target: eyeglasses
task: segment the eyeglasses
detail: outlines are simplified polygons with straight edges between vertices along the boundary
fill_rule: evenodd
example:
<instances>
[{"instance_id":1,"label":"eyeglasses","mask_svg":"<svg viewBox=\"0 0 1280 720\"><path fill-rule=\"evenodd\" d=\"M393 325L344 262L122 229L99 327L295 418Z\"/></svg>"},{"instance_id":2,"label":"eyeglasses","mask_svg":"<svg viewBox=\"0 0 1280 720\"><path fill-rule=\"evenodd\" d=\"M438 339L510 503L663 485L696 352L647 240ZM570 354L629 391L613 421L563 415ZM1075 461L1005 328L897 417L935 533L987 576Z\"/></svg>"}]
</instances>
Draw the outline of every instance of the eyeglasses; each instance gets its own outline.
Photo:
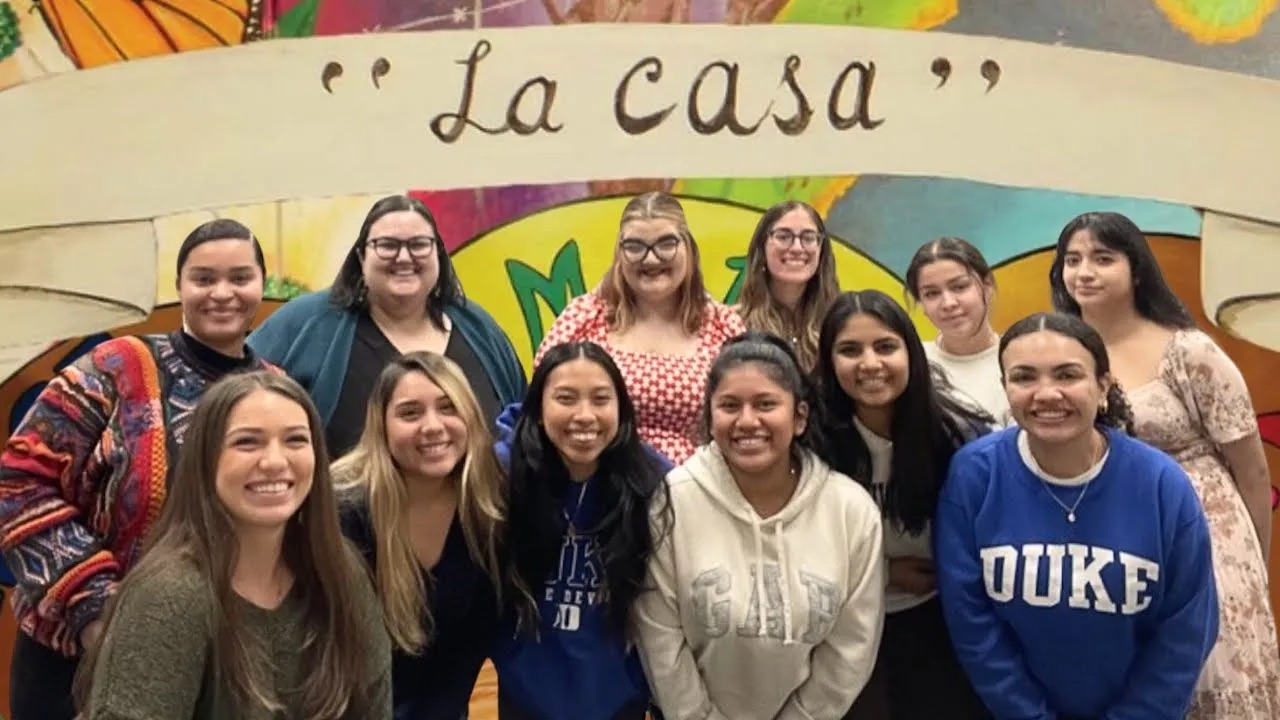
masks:
<instances>
[{"instance_id":1,"label":"eyeglasses","mask_svg":"<svg viewBox=\"0 0 1280 720\"><path fill-rule=\"evenodd\" d=\"M365 245L373 249L376 256L385 260L393 260L398 257L402 248L406 249L412 258L421 259L429 256L436 250L437 238L424 236L406 239L388 238L375 238L367 240Z\"/></svg>"},{"instance_id":2,"label":"eyeglasses","mask_svg":"<svg viewBox=\"0 0 1280 720\"><path fill-rule=\"evenodd\" d=\"M624 239L618 244L623 256L628 262L636 264L643 262L651 252L660 262L668 262L674 258L681 244L681 238L674 236L666 236L651 244L639 239L632 238Z\"/></svg>"},{"instance_id":3,"label":"eyeglasses","mask_svg":"<svg viewBox=\"0 0 1280 720\"><path fill-rule=\"evenodd\" d=\"M787 228L777 228L770 232L769 237L777 247L787 249L793 246L795 240L799 239L801 246L807 248L812 248L816 246L824 239L824 235L814 230L807 230L797 233Z\"/></svg>"}]
</instances>

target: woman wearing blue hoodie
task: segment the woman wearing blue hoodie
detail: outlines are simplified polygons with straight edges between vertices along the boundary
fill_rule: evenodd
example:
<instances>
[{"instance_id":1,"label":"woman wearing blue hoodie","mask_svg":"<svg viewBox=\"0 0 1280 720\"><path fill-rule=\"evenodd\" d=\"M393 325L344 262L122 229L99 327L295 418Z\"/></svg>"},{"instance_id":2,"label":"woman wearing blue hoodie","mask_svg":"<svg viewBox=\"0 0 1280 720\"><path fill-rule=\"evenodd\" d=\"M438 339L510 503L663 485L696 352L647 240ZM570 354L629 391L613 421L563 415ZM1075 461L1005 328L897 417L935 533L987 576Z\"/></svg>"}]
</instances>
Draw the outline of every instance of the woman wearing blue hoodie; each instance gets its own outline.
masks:
<instances>
[{"instance_id":1,"label":"woman wearing blue hoodie","mask_svg":"<svg viewBox=\"0 0 1280 720\"><path fill-rule=\"evenodd\" d=\"M499 714L502 720L643 720L649 705L649 690L630 635L630 608L640 592L649 558L663 527L651 528L649 508L655 496L666 492L663 478L671 464L639 441L634 410L618 368L602 347L590 342L571 342L550 349L534 372L523 406L510 405L499 420L500 438L495 450L509 473L509 507L516 508L506 524L505 597L510 598L509 624L492 653L499 680Z\"/></svg>"}]
</instances>

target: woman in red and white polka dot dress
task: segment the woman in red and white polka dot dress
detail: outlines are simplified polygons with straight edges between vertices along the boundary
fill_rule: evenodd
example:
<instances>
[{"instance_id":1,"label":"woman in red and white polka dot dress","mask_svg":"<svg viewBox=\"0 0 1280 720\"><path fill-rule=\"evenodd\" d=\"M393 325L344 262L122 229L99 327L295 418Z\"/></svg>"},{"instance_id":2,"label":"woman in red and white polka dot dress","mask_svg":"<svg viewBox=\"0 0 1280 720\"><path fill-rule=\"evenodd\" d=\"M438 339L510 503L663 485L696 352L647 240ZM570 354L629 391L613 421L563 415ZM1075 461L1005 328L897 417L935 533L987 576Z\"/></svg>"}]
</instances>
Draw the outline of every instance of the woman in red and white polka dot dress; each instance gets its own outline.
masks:
<instances>
[{"instance_id":1,"label":"woman in red and white polka dot dress","mask_svg":"<svg viewBox=\"0 0 1280 720\"><path fill-rule=\"evenodd\" d=\"M683 463L700 443L700 413L708 369L725 341L745 331L744 323L732 309L711 299L704 286L698 250L679 202L668 194L653 192L633 198L624 209L613 263L598 288L571 301L557 318L540 345L535 364L549 348L564 342L590 340L605 348L619 366L636 409L640 437L675 464Z\"/></svg>"}]
</instances>

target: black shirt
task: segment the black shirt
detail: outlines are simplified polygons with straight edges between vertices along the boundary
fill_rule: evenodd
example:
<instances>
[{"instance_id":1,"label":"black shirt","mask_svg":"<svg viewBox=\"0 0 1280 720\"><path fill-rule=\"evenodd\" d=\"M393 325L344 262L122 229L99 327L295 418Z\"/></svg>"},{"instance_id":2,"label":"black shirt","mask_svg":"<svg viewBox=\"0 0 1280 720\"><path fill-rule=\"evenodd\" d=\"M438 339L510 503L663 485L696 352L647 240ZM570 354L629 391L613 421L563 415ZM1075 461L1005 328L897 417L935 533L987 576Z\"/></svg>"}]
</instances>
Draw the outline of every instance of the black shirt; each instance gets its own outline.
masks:
<instances>
[{"instance_id":1,"label":"black shirt","mask_svg":"<svg viewBox=\"0 0 1280 720\"><path fill-rule=\"evenodd\" d=\"M336 459L350 450L358 441L363 429L369 400L381 371L393 360L401 354L366 312L360 312L344 379L333 414L326 427L326 441L331 459ZM482 415L489 421L490 432L497 433L496 421L502 409L497 393L476 353L459 332L450 333L444 355L460 367L478 401Z\"/></svg>"},{"instance_id":2,"label":"black shirt","mask_svg":"<svg viewBox=\"0 0 1280 720\"><path fill-rule=\"evenodd\" d=\"M392 658L393 701L397 720L458 720L465 717L478 675L490 652L500 616L495 591L487 576L471 556L458 517L455 512L439 561L429 570L423 569L434 630L421 654L410 655L396 648ZM359 549L371 568L377 568L375 535L366 505L347 499L341 510L342 531Z\"/></svg>"}]
</instances>

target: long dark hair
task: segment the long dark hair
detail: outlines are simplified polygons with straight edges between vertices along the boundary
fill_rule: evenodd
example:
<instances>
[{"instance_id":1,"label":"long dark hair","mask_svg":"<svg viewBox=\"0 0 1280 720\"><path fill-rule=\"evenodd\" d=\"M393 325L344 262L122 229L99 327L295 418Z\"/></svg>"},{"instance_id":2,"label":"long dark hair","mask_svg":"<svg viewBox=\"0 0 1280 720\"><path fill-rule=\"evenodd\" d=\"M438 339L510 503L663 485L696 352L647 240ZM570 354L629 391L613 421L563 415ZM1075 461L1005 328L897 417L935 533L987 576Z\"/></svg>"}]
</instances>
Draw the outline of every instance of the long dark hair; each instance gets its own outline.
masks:
<instances>
[{"instance_id":1,"label":"long dark hair","mask_svg":"<svg viewBox=\"0 0 1280 720\"><path fill-rule=\"evenodd\" d=\"M793 347L784 339L767 331L753 330L737 336L725 342L709 370L702 409L702 423L704 439L710 438L712 396L729 371L745 364L754 365L794 396L796 406L807 405L809 413L804 431L796 436L791 445L791 459L795 465L802 466L806 450L820 457L824 447L820 403L812 380L804 374L798 357Z\"/></svg>"},{"instance_id":2,"label":"long dark hair","mask_svg":"<svg viewBox=\"0 0 1280 720\"><path fill-rule=\"evenodd\" d=\"M670 526L670 504L667 500L663 469L656 457L643 446L637 431L636 413L619 370L605 350L593 342L572 342L551 347L533 373L514 432L509 471L510 513L506 528L507 576L516 602L521 628L532 633L540 626L536 598L557 562L568 525L561 511L563 499L572 484L567 467L542 426L545 390L551 373L565 363L582 358L601 367L611 380L618 404L617 435L601 453L593 479L595 502L602 515L590 530L596 537L604 584L603 596L610 627L622 637L627 637L631 607L644 584L647 565L654 548ZM651 523L650 505L661 509L656 533Z\"/></svg>"},{"instance_id":3,"label":"long dark hair","mask_svg":"<svg viewBox=\"0 0 1280 720\"><path fill-rule=\"evenodd\" d=\"M1087 231L1102 245L1126 256L1130 269L1135 311L1144 318L1167 328L1184 329L1195 328L1196 324L1186 307L1168 285L1144 234L1128 217L1116 212L1089 212L1076 217L1064 227L1057 241L1056 252L1050 271L1050 282L1053 306L1058 312L1076 316L1081 315L1081 308L1066 289L1063 276L1065 257L1071 238L1081 230Z\"/></svg>"},{"instance_id":4,"label":"long dark hair","mask_svg":"<svg viewBox=\"0 0 1280 720\"><path fill-rule=\"evenodd\" d=\"M883 515L900 523L910 533L919 534L934 516L937 500L952 456L961 445L997 425L995 419L982 410L957 400L935 387L934 376L917 331L903 308L889 296L875 289L844 293L835 300L824 320L820 336L817 376L829 431L826 455L834 468L869 487L872 473L870 451L854 425L855 401L841 389L832 359L837 338L849 319L860 314L871 316L901 337L908 356L908 375L905 389L894 402L890 431L893 444L891 472L884 492Z\"/></svg>"},{"instance_id":5,"label":"long dark hair","mask_svg":"<svg viewBox=\"0 0 1280 720\"><path fill-rule=\"evenodd\" d=\"M439 269L435 287L428 293L426 311L433 325L444 330L444 307L464 303L464 293L440 233L438 224L429 208L420 200L404 195L391 195L378 200L369 211L352 246L346 256L330 289L331 302L341 309L366 309L368 303L363 275L362 262L372 226L384 216L395 212L412 211L424 218L436 233L435 254Z\"/></svg>"},{"instance_id":6,"label":"long dark hair","mask_svg":"<svg viewBox=\"0 0 1280 720\"><path fill-rule=\"evenodd\" d=\"M1037 313L1016 322L1002 336L998 349L1002 382L1005 376L1004 353L1009 343L1022 336L1044 331L1052 332L1074 340L1084 347L1095 361L1096 378L1100 383L1110 372L1109 356L1102 338L1092 327L1076 316L1063 313ZM1117 428L1129 435L1134 434L1132 409L1122 388L1112 379L1105 395L1105 407L1099 407L1096 424Z\"/></svg>"}]
</instances>

